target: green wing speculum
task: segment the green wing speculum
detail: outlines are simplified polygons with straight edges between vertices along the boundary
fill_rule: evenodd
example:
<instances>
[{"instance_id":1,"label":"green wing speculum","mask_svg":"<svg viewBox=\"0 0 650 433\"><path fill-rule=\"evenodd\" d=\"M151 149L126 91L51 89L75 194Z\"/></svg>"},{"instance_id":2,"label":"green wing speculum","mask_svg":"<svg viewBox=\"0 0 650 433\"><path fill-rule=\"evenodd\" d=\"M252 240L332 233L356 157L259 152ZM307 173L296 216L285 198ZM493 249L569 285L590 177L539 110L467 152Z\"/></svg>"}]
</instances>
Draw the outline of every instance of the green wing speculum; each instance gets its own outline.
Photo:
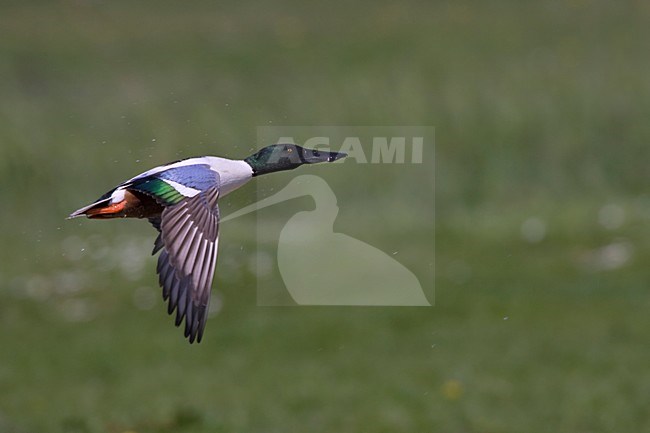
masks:
<instances>
[{"instance_id":1,"label":"green wing speculum","mask_svg":"<svg viewBox=\"0 0 650 433\"><path fill-rule=\"evenodd\" d=\"M167 206L177 204L186 197L183 195L172 186L163 180L158 178L147 178L145 179L139 180L128 186L128 189L134 190L148 195L152 197L161 204Z\"/></svg>"}]
</instances>

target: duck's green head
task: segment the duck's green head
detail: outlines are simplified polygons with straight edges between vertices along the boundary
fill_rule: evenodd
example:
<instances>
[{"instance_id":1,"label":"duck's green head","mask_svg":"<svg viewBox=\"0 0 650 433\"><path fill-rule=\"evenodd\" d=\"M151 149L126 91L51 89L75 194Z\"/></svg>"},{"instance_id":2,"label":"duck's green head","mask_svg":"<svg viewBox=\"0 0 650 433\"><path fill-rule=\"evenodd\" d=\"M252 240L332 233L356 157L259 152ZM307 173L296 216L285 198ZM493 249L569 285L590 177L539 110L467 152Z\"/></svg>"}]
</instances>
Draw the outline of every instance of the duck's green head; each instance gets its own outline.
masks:
<instances>
[{"instance_id":1,"label":"duck's green head","mask_svg":"<svg viewBox=\"0 0 650 433\"><path fill-rule=\"evenodd\" d=\"M304 164L311 164L325 162L333 162L348 155L340 152L331 152L315 149L308 149L292 144L275 144L263 148L256 153L244 159L253 169L253 176L279 171L294 169Z\"/></svg>"}]
</instances>

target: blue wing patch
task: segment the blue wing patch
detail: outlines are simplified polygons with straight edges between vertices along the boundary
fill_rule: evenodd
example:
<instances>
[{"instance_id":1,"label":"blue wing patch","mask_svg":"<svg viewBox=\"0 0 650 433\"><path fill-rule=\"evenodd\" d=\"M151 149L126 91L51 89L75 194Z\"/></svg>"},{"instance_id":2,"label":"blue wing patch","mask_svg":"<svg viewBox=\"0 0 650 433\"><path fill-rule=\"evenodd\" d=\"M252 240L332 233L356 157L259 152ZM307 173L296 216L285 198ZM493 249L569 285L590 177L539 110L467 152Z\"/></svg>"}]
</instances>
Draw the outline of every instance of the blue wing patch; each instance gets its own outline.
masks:
<instances>
[{"instance_id":1,"label":"blue wing patch","mask_svg":"<svg viewBox=\"0 0 650 433\"><path fill-rule=\"evenodd\" d=\"M219 184L219 176L215 171L211 170L207 164L197 164L172 168L156 174L155 176L161 179L170 180L181 184L188 187L204 191Z\"/></svg>"}]
</instances>

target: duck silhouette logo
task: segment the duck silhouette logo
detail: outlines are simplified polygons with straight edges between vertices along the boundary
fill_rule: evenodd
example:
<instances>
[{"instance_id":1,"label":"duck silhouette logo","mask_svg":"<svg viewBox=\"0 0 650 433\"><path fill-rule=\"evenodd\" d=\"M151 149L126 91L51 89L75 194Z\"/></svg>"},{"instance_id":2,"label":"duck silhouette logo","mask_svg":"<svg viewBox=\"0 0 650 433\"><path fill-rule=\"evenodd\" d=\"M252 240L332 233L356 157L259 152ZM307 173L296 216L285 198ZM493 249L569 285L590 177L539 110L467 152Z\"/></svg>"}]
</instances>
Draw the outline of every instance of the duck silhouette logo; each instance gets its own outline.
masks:
<instances>
[{"instance_id":1,"label":"duck silhouette logo","mask_svg":"<svg viewBox=\"0 0 650 433\"><path fill-rule=\"evenodd\" d=\"M281 202L308 195L315 201L315 210L298 212L289 219L280 232L277 253L277 263L280 274L290 295L298 305L396 306L430 306L418 279L413 273L390 255L371 245L348 235L334 232L333 226L339 210L335 194L324 179L313 175L302 175L295 178L284 188L275 194L237 211L222 219L224 222Z\"/></svg>"}]
</instances>

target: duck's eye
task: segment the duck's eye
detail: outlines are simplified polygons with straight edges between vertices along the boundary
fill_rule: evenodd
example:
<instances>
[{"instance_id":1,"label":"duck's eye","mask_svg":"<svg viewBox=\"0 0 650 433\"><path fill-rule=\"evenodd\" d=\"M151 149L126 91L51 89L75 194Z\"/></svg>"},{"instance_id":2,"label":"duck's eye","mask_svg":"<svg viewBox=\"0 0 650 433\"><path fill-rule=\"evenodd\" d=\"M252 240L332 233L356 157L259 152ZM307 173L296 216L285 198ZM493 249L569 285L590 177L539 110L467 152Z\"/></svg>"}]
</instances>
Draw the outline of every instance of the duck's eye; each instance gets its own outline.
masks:
<instances>
[{"instance_id":1,"label":"duck's eye","mask_svg":"<svg viewBox=\"0 0 650 433\"><path fill-rule=\"evenodd\" d=\"M288 153L292 153L293 151L293 149L291 148L285 148L285 149Z\"/></svg>"}]
</instances>

